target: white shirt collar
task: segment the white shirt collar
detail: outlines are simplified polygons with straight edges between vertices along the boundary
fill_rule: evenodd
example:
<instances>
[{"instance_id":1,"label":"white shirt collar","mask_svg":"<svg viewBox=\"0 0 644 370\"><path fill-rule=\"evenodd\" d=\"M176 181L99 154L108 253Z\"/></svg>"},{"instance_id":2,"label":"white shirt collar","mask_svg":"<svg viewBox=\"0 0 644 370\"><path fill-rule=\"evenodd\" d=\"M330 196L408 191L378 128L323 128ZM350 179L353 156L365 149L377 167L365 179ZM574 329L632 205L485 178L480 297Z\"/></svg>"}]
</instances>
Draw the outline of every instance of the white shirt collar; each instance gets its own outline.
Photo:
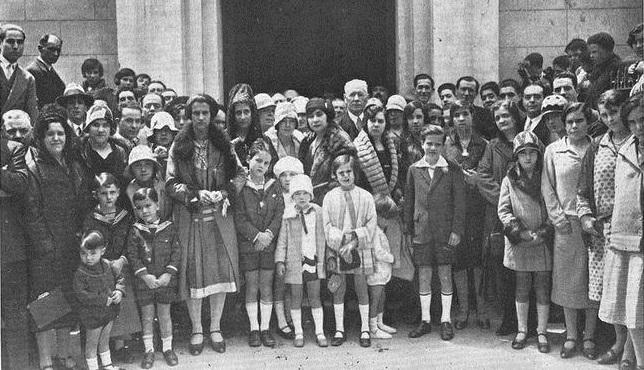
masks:
<instances>
[{"instance_id":1,"label":"white shirt collar","mask_svg":"<svg viewBox=\"0 0 644 370\"><path fill-rule=\"evenodd\" d=\"M362 114L359 116L354 115L354 114L347 110L347 114L354 124L357 122L358 118L361 120L363 120L363 114Z\"/></svg>"},{"instance_id":2,"label":"white shirt collar","mask_svg":"<svg viewBox=\"0 0 644 370\"><path fill-rule=\"evenodd\" d=\"M413 166L423 168L431 168L448 167L448 163L442 155L440 155L438 160L435 165L430 165L426 160L424 155L420 160L416 162Z\"/></svg>"},{"instance_id":3,"label":"white shirt collar","mask_svg":"<svg viewBox=\"0 0 644 370\"><path fill-rule=\"evenodd\" d=\"M38 56L37 59L38 60L45 65L49 72L50 71L54 68L53 67L51 64L49 64L43 60L41 56Z\"/></svg>"},{"instance_id":4,"label":"white shirt collar","mask_svg":"<svg viewBox=\"0 0 644 370\"><path fill-rule=\"evenodd\" d=\"M10 63L0 52L0 64L1 64L3 68L5 68L10 65L14 65L17 63Z\"/></svg>"},{"instance_id":5,"label":"white shirt collar","mask_svg":"<svg viewBox=\"0 0 644 370\"><path fill-rule=\"evenodd\" d=\"M526 117L524 131L530 131L532 132L540 122L543 116L541 113L540 115L534 118Z\"/></svg>"}]
</instances>

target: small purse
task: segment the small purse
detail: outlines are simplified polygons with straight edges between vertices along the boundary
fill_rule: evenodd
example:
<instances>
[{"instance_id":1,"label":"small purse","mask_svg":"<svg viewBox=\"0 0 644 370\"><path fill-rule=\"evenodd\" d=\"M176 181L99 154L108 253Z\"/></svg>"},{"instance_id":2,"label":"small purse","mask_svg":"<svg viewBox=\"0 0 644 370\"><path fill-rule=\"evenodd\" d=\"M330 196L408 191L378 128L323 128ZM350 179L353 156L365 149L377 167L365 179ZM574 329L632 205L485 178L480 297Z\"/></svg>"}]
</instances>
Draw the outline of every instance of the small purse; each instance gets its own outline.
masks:
<instances>
[{"instance_id":1,"label":"small purse","mask_svg":"<svg viewBox=\"0 0 644 370\"><path fill-rule=\"evenodd\" d=\"M53 325L57 321L72 313L72 309L59 286L53 290L45 293L40 296L34 301L28 304L27 308L31 315L38 330L43 330Z\"/></svg>"}]
</instances>

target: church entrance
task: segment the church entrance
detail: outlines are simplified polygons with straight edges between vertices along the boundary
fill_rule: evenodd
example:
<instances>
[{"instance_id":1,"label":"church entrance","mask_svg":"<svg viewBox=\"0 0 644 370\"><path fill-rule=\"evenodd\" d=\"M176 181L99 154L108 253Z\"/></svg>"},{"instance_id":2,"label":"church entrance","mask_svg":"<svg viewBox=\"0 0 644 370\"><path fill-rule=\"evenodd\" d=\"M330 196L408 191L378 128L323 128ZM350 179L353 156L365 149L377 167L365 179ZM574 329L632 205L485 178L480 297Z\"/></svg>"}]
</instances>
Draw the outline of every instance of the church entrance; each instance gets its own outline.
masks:
<instances>
[{"instance_id":1,"label":"church entrance","mask_svg":"<svg viewBox=\"0 0 644 370\"><path fill-rule=\"evenodd\" d=\"M224 83L225 93L237 82L250 82L255 93L264 92L271 94L291 88L306 96L321 96L328 92L340 97L345 82L354 78L366 79L370 87L382 84L392 91L396 90L395 51L395 0L325 0L321 1L303 0L222 0Z\"/></svg>"}]
</instances>

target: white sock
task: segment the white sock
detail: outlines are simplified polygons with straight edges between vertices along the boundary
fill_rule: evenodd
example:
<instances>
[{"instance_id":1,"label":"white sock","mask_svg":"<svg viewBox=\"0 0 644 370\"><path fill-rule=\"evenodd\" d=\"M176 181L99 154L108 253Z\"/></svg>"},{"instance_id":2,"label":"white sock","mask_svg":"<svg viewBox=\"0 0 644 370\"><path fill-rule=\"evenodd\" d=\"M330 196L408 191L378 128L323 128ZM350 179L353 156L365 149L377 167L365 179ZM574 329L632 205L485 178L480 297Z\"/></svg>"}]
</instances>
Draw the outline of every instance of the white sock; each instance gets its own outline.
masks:
<instances>
[{"instance_id":1,"label":"white sock","mask_svg":"<svg viewBox=\"0 0 644 370\"><path fill-rule=\"evenodd\" d=\"M282 301L275 301L273 304L274 310L276 315L278 326L280 329L284 328L283 332L290 332L290 328L288 328L288 326L285 314L284 302Z\"/></svg>"},{"instance_id":2,"label":"white sock","mask_svg":"<svg viewBox=\"0 0 644 370\"><path fill-rule=\"evenodd\" d=\"M447 294L441 293L442 308L441 323L446 322L451 322L451 312L452 294Z\"/></svg>"},{"instance_id":3,"label":"white sock","mask_svg":"<svg viewBox=\"0 0 644 370\"><path fill-rule=\"evenodd\" d=\"M258 303L256 302L250 302L246 303L246 308L249 320L250 325L250 329L251 331L255 331L259 330L258 315Z\"/></svg>"},{"instance_id":4,"label":"white sock","mask_svg":"<svg viewBox=\"0 0 644 370\"><path fill-rule=\"evenodd\" d=\"M105 352L99 354L101 361L103 367L105 367L112 364L110 351L109 350Z\"/></svg>"},{"instance_id":5,"label":"white sock","mask_svg":"<svg viewBox=\"0 0 644 370\"><path fill-rule=\"evenodd\" d=\"M269 330L270 320L271 320L271 316L273 309L273 304L272 302L268 302L260 301L260 310L261 322L260 327L262 331Z\"/></svg>"},{"instance_id":6,"label":"white sock","mask_svg":"<svg viewBox=\"0 0 644 370\"><path fill-rule=\"evenodd\" d=\"M385 324L383 320L383 314L382 312L377 315L377 324L380 329L390 334L394 334L398 331L396 329L392 327Z\"/></svg>"},{"instance_id":7,"label":"white sock","mask_svg":"<svg viewBox=\"0 0 644 370\"><path fill-rule=\"evenodd\" d=\"M165 352L169 350L172 350L172 344L173 336L168 336L170 337L162 338L162 351Z\"/></svg>"},{"instance_id":8,"label":"white sock","mask_svg":"<svg viewBox=\"0 0 644 370\"><path fill-rule=\"evenodd\" d=\"M295 333L297 335L302 335L303 331L301 319L301 309L291 309L290 311Z\"/></svg>"},{"instance_id":9,"label":"white sock","mask_svg":"<svg viewBox=\"0 0 644 370\"><path fill-rule=\"evenodd\" d=\"M368 331L369 331L369 305L362 305L358 304L361 320L361 332Z\"/></svg>"},{"instance_id":10,"label":"white sock","mask_svg":"<svg viewBox=\"0 0 644 370\"><path fill-rule=\"evenodd\" d=\"M372 319L370 316L369 321L369 328L371 333L376 333L378 329L377 317L373 317Z\"/></svg>"},{"instance_id":11,"label":"white sock","mask_svg":"<svg viewBox=\"0 0 644 370\"><path fill-rule=\"evenodd\" d=\"M432 293L423 294L422 292L420 295L421 313L421 315L422 321L430 323L430 317L431 294Z\"/></svg>"},{"instance_id":12,"label":"white sock","mask_svg":"<svg viewBox=\"0 0 644 370\"><path fill-rule=\"evenodd\" d=\"M88 370L98 370L98 358L94 357L95 358L86 358L87 366L88 366Z\"/></svg>"},{"instance_id":13,"label":"white sock","mask_svg":"<svg viewBox=\"0 0 644 370\"><path fill-rule=\"evenodd\" d=\"M144 345L144 349L146 353L149 352L154 352L153 337L153 335L143 335L142 338Z\"/></svg>"},{"instance_id":14,"label":"white sock","mask_svg":"<svg viewBox=\"0 0 644 370\"><path fill-rule=\"evenodd\" d=\"M324 334L323 325L323 310L322 306L317 308L311 308L311 311L313 319L315 326L315 331L316 335L323 334Z\"/></svg>"},{"instance_id":15,"label":"white sock","mask_svg":"<svg viewBox=\"0 0 644 370\"><path fill-rule=\"evenodd\" d=\"M344 332L344 303L339 303L341 304L334 304L334 313L336 324L336 331L339 331Z\"/></svg>"}]
</instances>

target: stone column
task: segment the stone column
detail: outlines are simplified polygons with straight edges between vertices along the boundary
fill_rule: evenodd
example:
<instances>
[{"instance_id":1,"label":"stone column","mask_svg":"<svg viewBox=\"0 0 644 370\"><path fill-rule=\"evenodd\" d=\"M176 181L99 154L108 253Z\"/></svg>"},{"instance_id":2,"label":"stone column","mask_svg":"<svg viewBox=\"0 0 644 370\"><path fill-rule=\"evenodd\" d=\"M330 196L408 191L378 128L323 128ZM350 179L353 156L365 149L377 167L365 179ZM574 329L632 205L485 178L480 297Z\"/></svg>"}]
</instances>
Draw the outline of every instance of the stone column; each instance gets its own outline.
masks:
<instances>
[{"instance_id":1,"label":"stone column","mask_svg":"<svg viewBox=\"0 0 644 370\"><path fill-rule=\"evenodd\" d=\"M396 0L396 39L397 43L396 58L396 67L398 91L404 95L413 95L413 77L421 72L429 73L434 79L437 86L445 82L456 82L457 78L463 75L472 75L482 83L492 80L498 80L499 48L499 0L454 2L414 0ZM437 100L436 93L433 100Z\"/></svg>"},{"instance_id":2,"label":"stone column","mask_svg":"<svg viewBox=\"0 0 644 370\"><path fill-rule=\"evenodd\" d=\"M188 95L205 92L211 95L219 102L223 102L223 78L221 14L220 0L193 0L189 1L173 0L116 0L118 52L120 66L134 69L137 73L142 72L150 74L153 79L159 79L165 82L167 86L174 88L181 95Z\"/></svg>"}]
</instances>

